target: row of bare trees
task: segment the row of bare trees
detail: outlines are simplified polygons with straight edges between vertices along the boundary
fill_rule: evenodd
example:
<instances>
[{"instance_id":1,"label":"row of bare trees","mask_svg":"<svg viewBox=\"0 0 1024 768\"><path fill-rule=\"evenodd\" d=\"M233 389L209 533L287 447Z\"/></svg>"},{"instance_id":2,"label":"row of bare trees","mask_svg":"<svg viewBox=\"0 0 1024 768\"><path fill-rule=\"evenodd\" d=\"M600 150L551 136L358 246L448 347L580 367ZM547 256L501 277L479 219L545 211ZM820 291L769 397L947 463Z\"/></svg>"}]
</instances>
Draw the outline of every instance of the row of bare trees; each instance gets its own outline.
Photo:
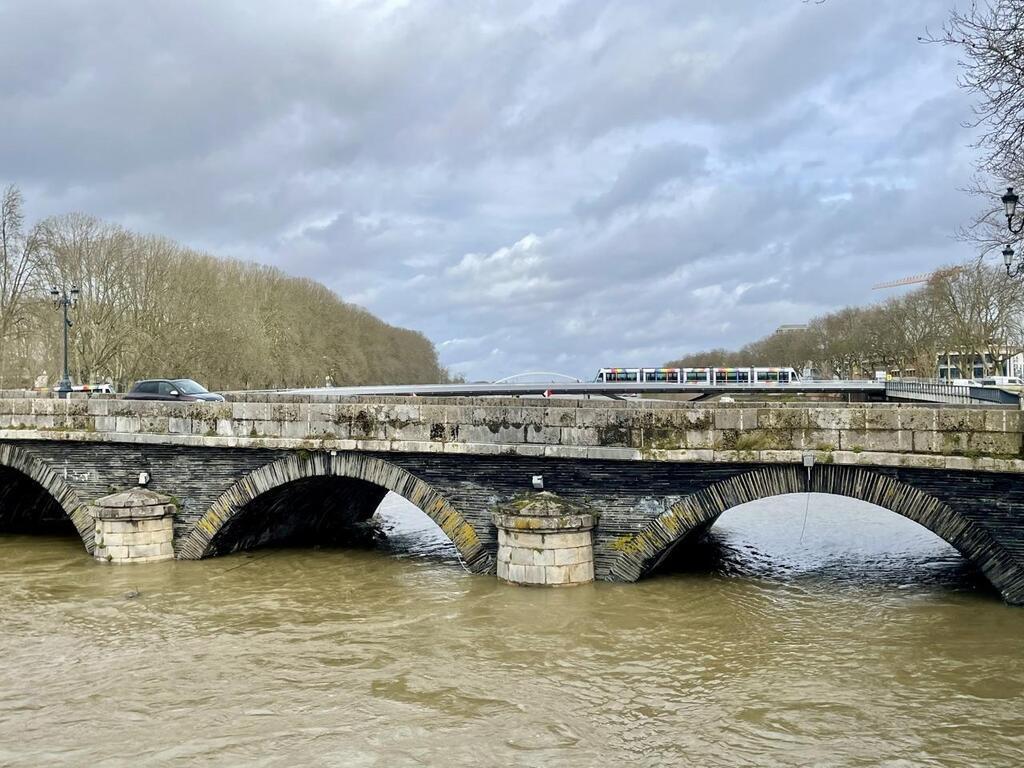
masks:
<instances>
[{"instance_id":1,"label":"row of bare trees","mask_svg":"<svg viewBox=\"0 0 1024 768\"><path fill-rule=\"evenodd\" d=\"M346 304L324 286L312 280L291 277L274 268L212 257L159 237L140 235L80 213L50 218L31 226L25 221L21 191L12 186L3 191L0 234L0 387L29 386L45 372L52 384L59 375L62 327L48 295L49 286L80 287L80 299L72 311L71 354L72 379L85 383L110 381L122 388L141 377L191 376L219 390L323 385L327 379L338 384L438 382L446 377L430 341L418 332L390 326L359 307Z\"/></svg>"},{"instance_id":2,"label":"row of bare trees","mask_svg":"<svg viewBox=\"0 0 1024 768\"><path fill-rule=\"evenodd\" d=\"M922 377L935 377L939 362L947 353L965 361L980 359L989 375L1012 355L1024 350L1024 284L1007 278L1001 268L979 261L935 273L927 284L900 297L866 307L850 307L814 319L804 328L780 331L735 350L717 349L688 355L666 364L671 367L740 366L775 366L816 369L824 375L845 378L867 377L880 370Z\"/></svg>"}]
</instances>

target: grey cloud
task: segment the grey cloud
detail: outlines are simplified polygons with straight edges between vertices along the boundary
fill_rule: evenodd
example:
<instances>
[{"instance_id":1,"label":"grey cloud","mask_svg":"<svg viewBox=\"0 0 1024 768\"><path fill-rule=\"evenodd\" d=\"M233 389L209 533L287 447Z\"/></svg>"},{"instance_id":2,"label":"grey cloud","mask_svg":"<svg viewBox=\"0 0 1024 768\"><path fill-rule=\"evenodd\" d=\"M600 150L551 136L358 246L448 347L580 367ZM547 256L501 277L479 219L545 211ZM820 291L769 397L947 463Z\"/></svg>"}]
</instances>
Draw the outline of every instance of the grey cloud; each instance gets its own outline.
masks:
<instances>
[{"instance_id":1,"label":"grey cloud","mask_svg":"<svg viewBox=\"0 0 1024 768\"><path fill-rule=\"evenodd\" d=\"M666 143L639 149L634 153L611 187L595 197L582 201L577 207L578 212L585 216L605 217L624 206L642 204L663 185L673 181L687 181L707 173L706 163L708 153L705 148L681 143Z\"/></svg>"}]
</instances>

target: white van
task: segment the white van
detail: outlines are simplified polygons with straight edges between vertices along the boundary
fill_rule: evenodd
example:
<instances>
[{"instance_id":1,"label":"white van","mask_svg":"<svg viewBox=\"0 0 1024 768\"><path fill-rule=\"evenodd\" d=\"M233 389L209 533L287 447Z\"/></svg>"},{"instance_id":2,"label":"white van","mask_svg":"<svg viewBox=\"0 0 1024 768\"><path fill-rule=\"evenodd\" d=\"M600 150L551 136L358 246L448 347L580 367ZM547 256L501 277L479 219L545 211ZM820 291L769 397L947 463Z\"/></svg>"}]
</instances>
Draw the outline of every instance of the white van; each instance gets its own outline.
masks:
<instances>
[{"instance_id":1,"label":"white van","mask_svg":"<svg viewBox=\"0 0 1024 768\"><path fill-rule=\"evenodd\" d=\"M980 379L980 384L983 386L995 386L999 387L1006 386L1013 386L1018 387L1023 385L1024 383L1019 377L995 376L993 377L988 377Z\"/></svg>"}]
</instances>

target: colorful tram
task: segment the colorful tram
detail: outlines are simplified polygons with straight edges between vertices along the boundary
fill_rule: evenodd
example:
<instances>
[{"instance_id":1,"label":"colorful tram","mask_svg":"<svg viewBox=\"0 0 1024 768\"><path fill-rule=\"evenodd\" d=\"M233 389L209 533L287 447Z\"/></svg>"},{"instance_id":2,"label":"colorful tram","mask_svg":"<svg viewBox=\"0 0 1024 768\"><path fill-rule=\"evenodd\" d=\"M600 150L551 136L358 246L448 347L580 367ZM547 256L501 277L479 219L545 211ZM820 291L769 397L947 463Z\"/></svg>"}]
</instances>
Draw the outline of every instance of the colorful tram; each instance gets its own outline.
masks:
<instances>
[{"instance_id":1,"label":"colorful tram","mask_svg":"<svg viewBox=\"0 0 1024 768\"><path fill-rule=\"evenodd\" d=\"M603 368L599 370L596 381L607 382L659 382L704 385L727 384L786 384L799 381L800 375L792 368L756 367L727 367L721 368L709 367L707 368Z\"/></svg>"}]
</instances>

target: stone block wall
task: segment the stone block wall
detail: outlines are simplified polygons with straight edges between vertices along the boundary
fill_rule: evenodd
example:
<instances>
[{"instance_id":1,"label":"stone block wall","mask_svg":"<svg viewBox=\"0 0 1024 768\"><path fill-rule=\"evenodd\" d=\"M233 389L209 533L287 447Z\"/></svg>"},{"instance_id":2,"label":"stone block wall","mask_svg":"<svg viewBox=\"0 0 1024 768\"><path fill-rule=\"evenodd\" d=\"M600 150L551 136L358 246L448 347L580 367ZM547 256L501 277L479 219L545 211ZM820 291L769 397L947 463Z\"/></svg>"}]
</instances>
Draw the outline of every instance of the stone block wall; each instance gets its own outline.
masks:
<instances>
[{"instance_id":1,"label":"stone block wall","mask_svg":"<svg viewBox=\"0 0 1024 768\"><path fill-rule=\"evenodd\" d=\"M799 462L801 453L816 452L819 461L1022 472L1022 411L998 406L926 406L914 404L703 404L652 401L530 400L503 398L397 398L393 397L327 402L282 398L269 402L187 403L141 402L102 398L68 400L16 398L0 399L0 439L38 439L209 447L426 453L499 454L580 459L706 462Z\"/></svg>"},{"instance_id":2,"label":"stone block wall","mask_svg":"<svg viewBox=\"0 0 1024 768\"><path fill-rule=\"evenodd\" d=\"M516 584L538 586L566 586L591 582L594 578L593 532L595 517L548 491L524 497L495 511L493 521L498 533L497 562L497 578Z\"/></svg>"},{"instance_id":3,"label":"stone block wall","mask_svg":"<svg viewBox=\"0 0 1024 768\"><path fill-rule=\"evenodd\" d=\"M135 488L98 499L90 509L95 520L94 555L96 559L111 563L129 563L152 562L174 558L173 542L175 506L168 497L140 488Z\"/></svg>"},{"instance_id":4,"label":"stone block wall","mask_svg":"<svg viewBox=\"0 0 1024 768\"><path fill-rule=\"evenodd\" d=\"M517 531L507 531L498 527L497 576L502 579L517 584L560 586L590 582L594 580L594 560L592 535L591 530L541 533Z\"/></svg>"},{"instance_id":5,"label":"stone block wall","mask_svg":"<svg viewBox=\"0 0 1024 768\"><path fill-rule=\"evenodd\" d=\"M170 559L174 557L173 542L173 516L169 515L158 519L128 520L97 520L95 557L100 560L117 563L126 562L149 562Z\"/></svg>"}]
</instances>

